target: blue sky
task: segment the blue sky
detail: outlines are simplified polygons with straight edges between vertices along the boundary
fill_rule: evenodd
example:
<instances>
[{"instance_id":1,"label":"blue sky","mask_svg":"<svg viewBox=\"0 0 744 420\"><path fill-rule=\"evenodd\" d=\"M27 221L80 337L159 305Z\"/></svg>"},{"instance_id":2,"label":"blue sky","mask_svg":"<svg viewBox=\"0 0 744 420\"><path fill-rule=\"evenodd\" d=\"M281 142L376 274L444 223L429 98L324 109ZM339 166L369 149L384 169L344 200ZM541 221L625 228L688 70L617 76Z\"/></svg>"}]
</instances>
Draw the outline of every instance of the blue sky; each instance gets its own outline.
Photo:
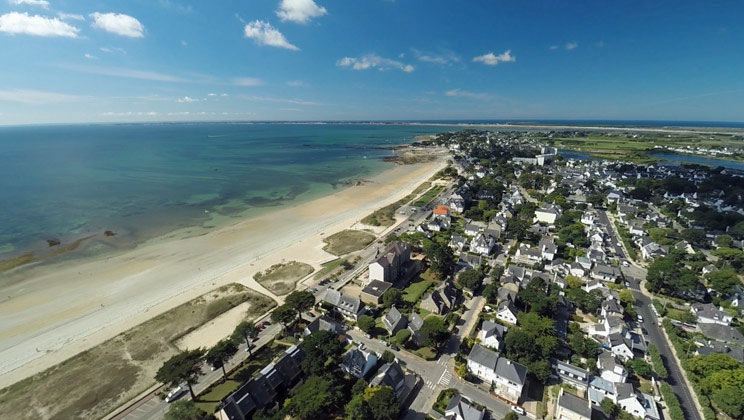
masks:
<instances>
[{"instance_id":1,"label":"blue sky","mask_svg":"<svg viewBox=\"0 0 744 420\"><path fill-rule=\"evenodd\" d=\"M197 1L177 0L0 0L0 124L130 121L245 120L590 119L646 119L744 122L744 1L588 1L292 0Z\"/></svg>"}]
</instances>

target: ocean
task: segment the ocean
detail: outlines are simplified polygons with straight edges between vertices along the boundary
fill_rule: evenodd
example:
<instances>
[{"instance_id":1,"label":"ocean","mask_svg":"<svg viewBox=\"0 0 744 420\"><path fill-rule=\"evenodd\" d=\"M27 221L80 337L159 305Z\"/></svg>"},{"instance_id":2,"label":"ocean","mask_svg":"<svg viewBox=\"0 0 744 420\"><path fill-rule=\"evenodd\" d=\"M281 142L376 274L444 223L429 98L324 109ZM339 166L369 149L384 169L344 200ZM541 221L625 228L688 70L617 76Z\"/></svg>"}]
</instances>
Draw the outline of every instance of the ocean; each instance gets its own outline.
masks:
<instances>
[{"instance_id":1,"label":"ocean","mask_svg":"<svg viewBox=\"0 0 744 420\"><path fill-rule=\"evenodd\" d=\"M442 127L393 125L200 123L162 124L67 125L0 127L0 260L16 256L24 252L49 250L47 240L56 239L65 244L88 235L100 235L107 230L115 232L118 246L131 246L188 227L190 234L197 234L279 206L292 205L332 193L348 183L369 177L395 165L381 159L392 154L389 146L413 141L412 136L445 131Z\"/></svg>"}]
</instances>

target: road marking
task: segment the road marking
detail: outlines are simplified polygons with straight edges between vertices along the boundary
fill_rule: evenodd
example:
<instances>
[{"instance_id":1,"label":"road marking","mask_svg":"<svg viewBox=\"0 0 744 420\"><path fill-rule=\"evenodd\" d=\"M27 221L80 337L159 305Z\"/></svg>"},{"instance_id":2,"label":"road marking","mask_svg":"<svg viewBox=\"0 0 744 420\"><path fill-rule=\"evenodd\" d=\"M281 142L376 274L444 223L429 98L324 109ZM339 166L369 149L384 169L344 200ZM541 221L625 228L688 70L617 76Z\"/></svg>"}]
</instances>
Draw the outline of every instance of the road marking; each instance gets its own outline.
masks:
<instances>
[{"instance_id":1,"label":"road marking","mask_svg":"<svg viewBox=\"0 0 744 420\"><path fill-rule=\"evenodd\" d=\"M452 378L451 374L446 370L444 370L437 383L446 386L448 386Z\"/></svg>"}]
</instances>

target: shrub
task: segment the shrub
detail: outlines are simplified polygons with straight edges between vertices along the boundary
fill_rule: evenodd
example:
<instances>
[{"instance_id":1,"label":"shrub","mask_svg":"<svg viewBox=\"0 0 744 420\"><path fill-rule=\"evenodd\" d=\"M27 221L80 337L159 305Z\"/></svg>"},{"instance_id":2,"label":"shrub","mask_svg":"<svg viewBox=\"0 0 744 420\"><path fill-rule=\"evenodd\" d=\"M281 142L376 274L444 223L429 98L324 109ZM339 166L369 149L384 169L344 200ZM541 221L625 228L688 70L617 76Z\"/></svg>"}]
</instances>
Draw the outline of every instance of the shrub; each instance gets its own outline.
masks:
<instances>
[{"instance_id":1,"label":"shrub","mask_svg":"<svg viewBox=\"0 0 744 420\"><path fill-rule=\"evenodd\" d=\"M678 399L674 393L670 385L666 383L662 383L660 387L660 391L669 410L671 420L685 420L685 419L680 403Z\"/></svg>"}]
</instances>

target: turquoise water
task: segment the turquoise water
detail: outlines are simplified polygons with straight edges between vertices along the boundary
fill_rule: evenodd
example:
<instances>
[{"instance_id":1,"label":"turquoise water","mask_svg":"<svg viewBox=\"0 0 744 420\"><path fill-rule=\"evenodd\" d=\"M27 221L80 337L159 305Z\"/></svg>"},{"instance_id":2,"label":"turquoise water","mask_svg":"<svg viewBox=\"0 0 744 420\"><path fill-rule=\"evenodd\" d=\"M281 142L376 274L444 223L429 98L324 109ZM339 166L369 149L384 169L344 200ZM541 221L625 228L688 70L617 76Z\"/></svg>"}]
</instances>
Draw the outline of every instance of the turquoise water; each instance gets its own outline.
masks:
<instances>
[{"instance_id":1,"label":"turquoise water","mask_svg":"<svg viewBox=\"0 0 744 420\"><path fill-rule=\"evenodd\" d=\"M64 242L90 234L111 230L135 243L181 228L197 226L207 229L236 218L278 206L293 204L331 193L348 181L368 177L393 166L381 159L392 154L385 146L409 142L412 136L443 131L441 127L417 126L195 123L185 124L77 125L0 127L0 259L31 249L43 249L47 239L58 238Z\"/></svg>"}]
</instances>

